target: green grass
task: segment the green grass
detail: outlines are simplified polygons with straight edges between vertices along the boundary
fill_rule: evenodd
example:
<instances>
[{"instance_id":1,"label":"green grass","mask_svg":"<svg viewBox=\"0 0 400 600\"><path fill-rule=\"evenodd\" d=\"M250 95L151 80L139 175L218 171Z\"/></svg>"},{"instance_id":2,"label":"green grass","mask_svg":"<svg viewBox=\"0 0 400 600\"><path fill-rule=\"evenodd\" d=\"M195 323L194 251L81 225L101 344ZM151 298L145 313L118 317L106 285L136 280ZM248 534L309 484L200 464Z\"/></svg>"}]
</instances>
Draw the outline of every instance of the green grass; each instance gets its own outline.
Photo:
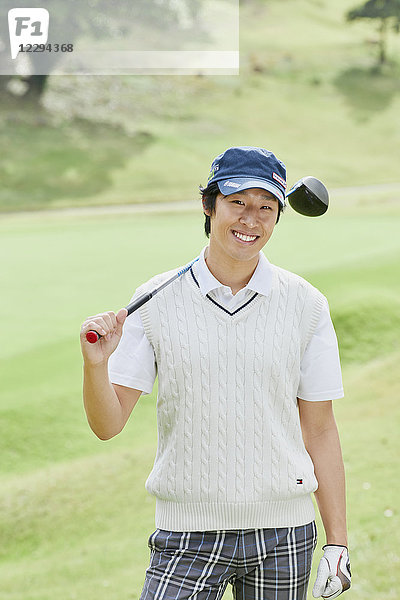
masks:
<instances>
[{"instance_id":1,"label":"green grass","mask_svg":"<svg viewBox=\"0 0 400 600\"><path fill-rule=\"evenodd\" d=\"M81 598L88 600L138 599L149 557L147 538L154 529L154 501L143 488L154 458L156 443L155 394L141 398L123 433L107 443L98 441L87 425L81 401L81 361L78 337L80 323L88 314L125 305L137 285L155 273L187 262L204 244L201 213L180 214L71 217L5 217L0 224L0 252L9 259L0 284L10 293L2 326L3 337L1 370L2 394L0 417L2 422L0 480L0 596L12 600L47 600ZM398 236L399 214L377 216L367 210L356 218L349 207L341 214L338 207L321 219L306 219L287 211L264 252L272 262L302 274L328 296L340 342L346 398L334 403L340 429L348 480L349 528L354 584L350 597L359 600L370 594L378 598L397 599L398 538L399 520L397 503L400 487L395 474L398 454L399 382L396 374L400 351L398 342L399 310L398 302L400 243ZM324 543L320 520L319 548Z\"/></svg>"},{"instance_id":2,"label":"green grass","mask_svg":"<svg viewBox=\"0 0 400 600\"><path fill-rule=\"evenodd\" d=\"M400 133L398 114L400 106L400 66L395 61L400 51L400 36L390 35L389 52L392 62L380 71L376 69L375 49L365 41L376 37L375 27L361 23L347 24L343 16L356 0L343 0L333 3L326 0L289 0L264 3L253 0L241 8L241 76L212 76L52 77L44 99L42 113L12 104L1 106L0 139L7 151L0 164L0 210L5 211L97 204L119 204L149 201L160 202L173 200L192 201L199 183L205 184L211 159L230 145L261 145L272 149L287 163L289 184L310 173L324 180L330 187L398 181L398 152Z\"/></svg>"}]
</instances>

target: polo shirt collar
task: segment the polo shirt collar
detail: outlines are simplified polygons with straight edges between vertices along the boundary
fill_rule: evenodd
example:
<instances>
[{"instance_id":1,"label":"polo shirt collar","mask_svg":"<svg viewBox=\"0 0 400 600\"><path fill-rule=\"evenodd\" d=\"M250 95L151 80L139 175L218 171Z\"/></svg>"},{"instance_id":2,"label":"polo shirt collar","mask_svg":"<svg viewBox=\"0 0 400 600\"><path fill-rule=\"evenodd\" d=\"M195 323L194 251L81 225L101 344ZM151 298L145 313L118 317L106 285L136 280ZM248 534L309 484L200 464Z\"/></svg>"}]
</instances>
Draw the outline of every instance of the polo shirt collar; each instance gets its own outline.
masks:
<instances>
[{"instance_id":1,"label":"polo shirt collar","mask_svg":"<svg viewBox=\"0 0 400 600\"><path fill-rule=\"evenodd\" d=\"M262 252L260 250L258 264L250 280L245 288L266 296L270 292L272 281L272 271L271 264ZM225 288L227 287L217 280L211 272L208 267L205 260L205 254L208 246L205 246L200 254L199 261L193 266L200 290L203 296L205 296L211 291L220 288Z\"/></svg>"}]
</instances>

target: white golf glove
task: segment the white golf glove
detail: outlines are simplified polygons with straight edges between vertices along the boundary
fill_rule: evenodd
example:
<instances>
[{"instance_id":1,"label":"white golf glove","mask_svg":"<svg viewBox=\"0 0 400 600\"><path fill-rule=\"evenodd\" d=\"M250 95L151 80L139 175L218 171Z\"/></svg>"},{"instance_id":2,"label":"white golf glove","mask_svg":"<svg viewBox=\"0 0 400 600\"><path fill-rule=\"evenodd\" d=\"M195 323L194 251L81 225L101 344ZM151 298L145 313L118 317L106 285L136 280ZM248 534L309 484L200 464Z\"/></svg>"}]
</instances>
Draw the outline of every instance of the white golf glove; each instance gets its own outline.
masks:
<instances>
[{"instance_id":1,"label":"white golf glove","mask_svg":"<svg viewBox=\"0 0 400 600\"><path fill-rule=\"evenodd\" d=\"M323 546L324 554L319 563L316 580L312 592L314 598L318 598L322 596L322 598L331 600L335 598L345 591L349 589L351 584L351 577L350 564L347 547L338 545L328 545Z\"/></svg>"}]
</instances>

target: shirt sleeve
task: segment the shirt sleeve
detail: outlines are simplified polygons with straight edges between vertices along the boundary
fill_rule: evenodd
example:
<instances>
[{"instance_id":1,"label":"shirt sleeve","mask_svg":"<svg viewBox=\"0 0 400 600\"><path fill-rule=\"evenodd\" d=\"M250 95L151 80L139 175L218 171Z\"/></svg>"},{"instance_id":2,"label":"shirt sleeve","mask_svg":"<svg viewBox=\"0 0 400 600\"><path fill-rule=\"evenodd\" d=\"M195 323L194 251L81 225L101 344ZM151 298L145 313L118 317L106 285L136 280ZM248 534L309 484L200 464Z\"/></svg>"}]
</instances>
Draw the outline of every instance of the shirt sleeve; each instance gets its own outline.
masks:
<instances>
[{"instance_id":1,"label":"shirt sleeve","mask_svg":"<svg viewBox=\"0 0 400 600\"><path fill-rule=\"evenodd\" d=\"M300 373L300 381L297 396L303 400L312 401L322 401L338 399L344 396L340 362L337 338L330 315L328 302L325 297L319 321L314 333L306 348L301 362Z\"/></svg>"},{"instance_id":2,"label":"shirt sleeve","mask_svg":"<svg viewBox=\"0 0 400 600\"><path fill-rule=\"evenodd\" d=\"M117 348L111 356L108 365L110 382L120 385L140 390L145 394L151 394L157 373L156 361L153 349L145 333L139 311L135 311L125 321L121 340Z\"/></svg>"}]
</instances>

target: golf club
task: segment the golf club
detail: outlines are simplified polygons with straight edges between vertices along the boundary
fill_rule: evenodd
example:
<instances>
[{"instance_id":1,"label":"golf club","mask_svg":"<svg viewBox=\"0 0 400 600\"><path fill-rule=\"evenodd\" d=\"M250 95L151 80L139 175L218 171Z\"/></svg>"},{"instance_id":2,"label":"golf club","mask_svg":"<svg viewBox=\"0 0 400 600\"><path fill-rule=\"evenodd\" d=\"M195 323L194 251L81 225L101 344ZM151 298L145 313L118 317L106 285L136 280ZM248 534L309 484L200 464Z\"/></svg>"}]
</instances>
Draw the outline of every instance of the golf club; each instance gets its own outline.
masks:
<instances>
[{"instance_id":1,"label":"golf club","mask_svg":"<svg viewBox=\"0 0 400 600\"><path fill-rule=\"evenodd\" d=\"M288 202L294 210L299 213L306 216L320 216L327 211L329 202L329 195L327 189L321 181L314 177L310 176L306 176L299 180L290 190L287 195ZM193 264L199 259L197 258L179 271L172 277L157 288L141 296L127 306L128 316L134 312L159 292L190 269ZM102 336L94 330L91 330L86 333L86 338L89 343L96 343Z\"/></svg>"},{"instance_id":2,"label":"golf club","mask_svg":"<svg viewBox=\"0 0 400 600\"><path fill-rule=\"evenodd\" d=\"M189 270L192 266L200 258L197 258L180 270L168 280L158 287L149 292L142 295L138 298L126 306L128 313L127 317L134 312L143 305L151 299L156 294L178 278ZM91 330L86 333L86 340L90 343L94 344L102 337L96 330Z\"/></svg>"},{"instance_id":3,"label":"golf club","mask_svg":"<svg viewBox=\"0 0 400 600\"><path fill-rule=\"evenodd\" d=\"M321 181L314 177L310 176L306 176L299 180L290 190L286 196L291 207L297 212L303 215L313 217L322 215L327 211L329 203L329 195L326 187Z\"/></svg>"}]
</instances>

